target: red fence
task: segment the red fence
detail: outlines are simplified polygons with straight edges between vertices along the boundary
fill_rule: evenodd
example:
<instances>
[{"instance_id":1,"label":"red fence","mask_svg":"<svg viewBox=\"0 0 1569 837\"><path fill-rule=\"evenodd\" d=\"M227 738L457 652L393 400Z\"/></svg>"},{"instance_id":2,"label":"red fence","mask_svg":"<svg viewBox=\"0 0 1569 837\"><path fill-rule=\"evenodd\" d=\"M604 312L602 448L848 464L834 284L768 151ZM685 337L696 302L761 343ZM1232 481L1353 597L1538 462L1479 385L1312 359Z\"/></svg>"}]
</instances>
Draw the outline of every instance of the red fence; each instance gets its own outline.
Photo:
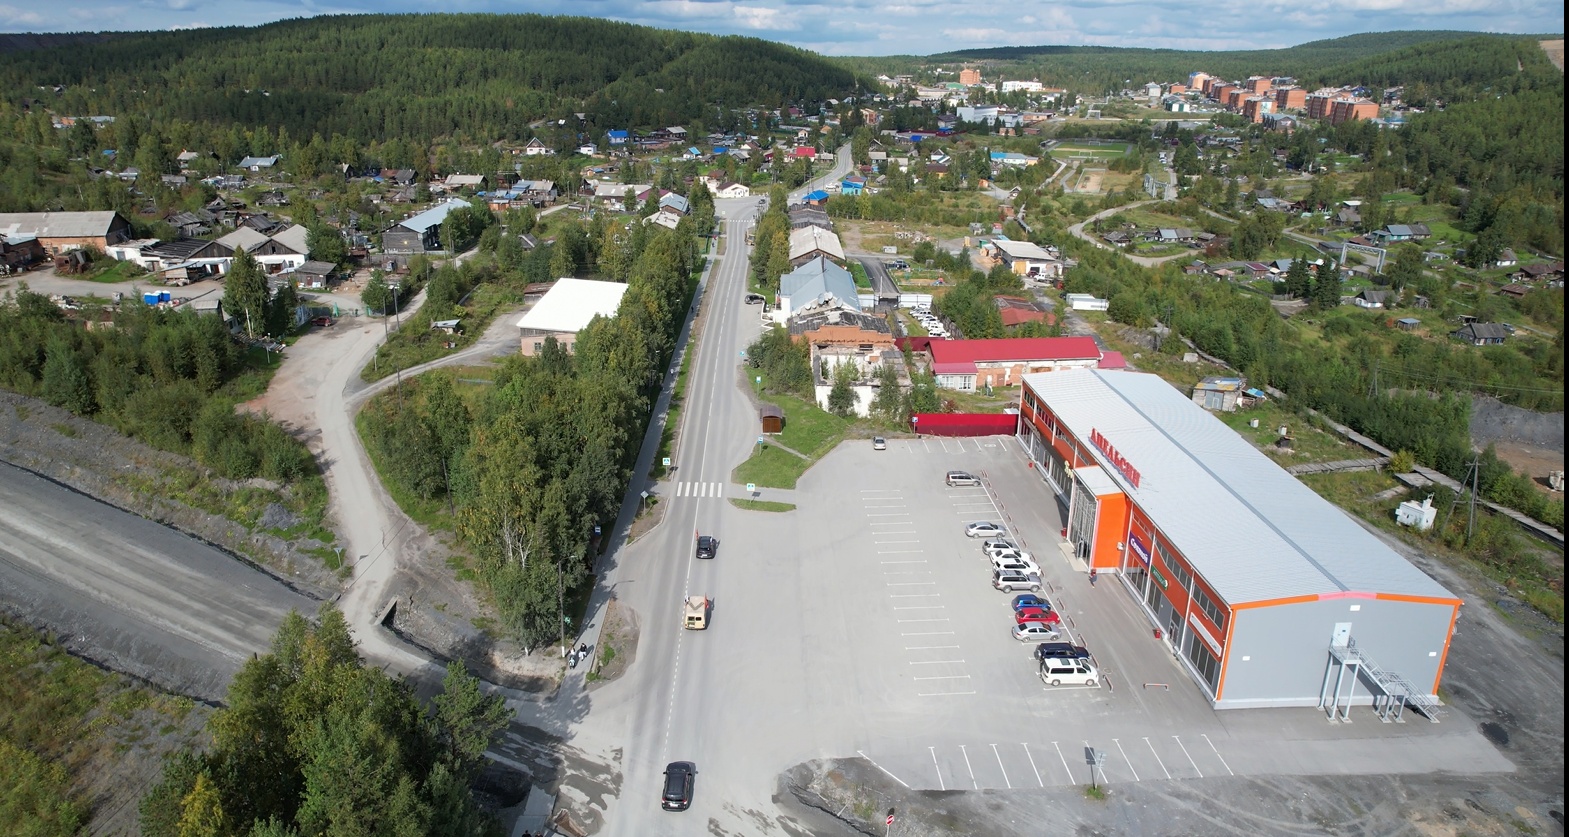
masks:
<instances>
[{"instance_id":1,"label":"red fence","mask_svg":"<svg viewBox=\"0 0 1569 837\"><path fill-rule=\"evenodd\" d=\"M1015 414L930 413L912 415L912 429L919 434L941 436L971 436L1012 435L1016 433L1019 416Z\"/></svg>"}]
</instances>

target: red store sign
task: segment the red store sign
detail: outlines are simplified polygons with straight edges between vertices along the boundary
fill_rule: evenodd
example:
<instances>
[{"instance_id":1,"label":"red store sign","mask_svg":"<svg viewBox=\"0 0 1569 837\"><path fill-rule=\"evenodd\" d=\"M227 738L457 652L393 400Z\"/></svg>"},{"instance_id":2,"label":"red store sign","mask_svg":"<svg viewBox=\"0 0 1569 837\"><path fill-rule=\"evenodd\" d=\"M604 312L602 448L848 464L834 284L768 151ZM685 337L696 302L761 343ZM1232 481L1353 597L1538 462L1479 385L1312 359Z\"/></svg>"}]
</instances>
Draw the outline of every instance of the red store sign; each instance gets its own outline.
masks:
<instances>
[{"instance_id":1,"label":"red store sign","mask_svg":"<svg viewBox=\"0 0 1569 837\"><path fill-rule=\"evenodd\" d=\"M1140 475L1138 470L1120 454L1098 430L1092 430L1090 438L1091 443L1107 457L1110 464L1124 476L1134 488L1138 488L1140 483Z\"/></svg>"}]
</instances>

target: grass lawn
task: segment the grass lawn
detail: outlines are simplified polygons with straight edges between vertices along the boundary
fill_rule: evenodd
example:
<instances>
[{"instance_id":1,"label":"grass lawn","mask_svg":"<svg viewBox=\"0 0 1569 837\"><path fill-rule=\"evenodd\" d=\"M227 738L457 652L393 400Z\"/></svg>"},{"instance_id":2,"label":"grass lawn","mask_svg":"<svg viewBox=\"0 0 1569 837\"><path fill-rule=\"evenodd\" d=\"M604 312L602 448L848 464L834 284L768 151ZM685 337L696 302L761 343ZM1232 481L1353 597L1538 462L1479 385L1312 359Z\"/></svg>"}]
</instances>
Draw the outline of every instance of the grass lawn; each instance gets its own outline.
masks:
<instances>
[{"instance_id":1,"label":"grass lawn","mask_svg":"<svg viewBox=\"0 0 1569 837\"><path fill-rule=\"evenodd\" d=\"M735 468L732 474L733 482L744 485L750 483L769 488L794 489L799 478L812 463L776 446L766 444L755 448L752 456Z\"/></svg>"},{"instance_id":2,"label":"grass lawn","mask_svg":"<svg viewBox=\"0 0 1569 837\"><path fill-rule=\"evenodd\" d=\"M786 512L796 510L796 505L782 502L732 498L728 501L736 507L745 510L768 512Z\"/></svg>"},{"instance_id":3,"label":"grass lawn","mask_svg":"<svg viewBox=\"0 0 1569 837\"><path fill-rule=\"evenodd\" d=\"M672 449L683 403L688 374L697 340L688 339L669 404L666 420L662 433L659 449L651 468L650 477L656 481L665 477L667 470L663 463L664 458L673 456Z\"/></svg>"},{"instance_id":4,"label":"grass lawn","mask_svg":"<svg viewBox=\"0 0 1569 837\"><path fill-rule=\"evenodd\" d=\"M1371 502L1369 498L1383 491L1401 485L1394 477L1382 471L1355 471L1334 473L1303 475L1299 479L1322 497L1343 509L1361 512L1370 520L1392 519L1392 511L1402 498L1398 497L1376 503Z\"/></svg>"},{"instance_id":5,"label":"grass lawn","mask_svg":"<svg viewBox=\"0 0 1569 837\"><path fill-rule=\"evenodd\" d=\"M104 265L104 269L76 278L83 278L91 281L105 283L121 283L144 277L151 284L157 284L156 279L140 266L128 261L111 260L107 262L95 262L94 266Z\"/></svg>"},{"instance_id":6,"label":"grass lawn","mask_svg":"<svg viewBox=\"0 0 1569 837\"><path fill-rule=\"evenodd\" d=\"M856 286L859 289L871 290L873 286L865 268L859 261L849 260L849 270Z\"/></svg>"},{"instance_id":7,"label":"grass lawn","mask_svg":"<svg viewBox=\"0 0 1569 837\"><path fill-rule=\"evenodd\" d=\"M1067 142L1062 142L1048 151L1053 157L1092 157L1113 158L1125 156L1127 147L1125 144L1120 144L1104 146Z\"/></svg>"},{"instance_id":8,"label":"grass lawn","mask_svg":"<svg viewBox=\"0 0 1569 837\"><path fill-rule=\"evenodd\" d=\"M1002 413L1007 407L1018 407L1021 393L1017 387L996 387L992 396L988 396L981 392L964 392L945 390L941 391L942 398L955 402L958 412L989 413Z\"/></svg>"},{"instance_id":9,"label":"grass lawn","mask_svg":"<svg viewBox=\"0 0 1569 837\"><path fill-rule=\"evenodd\" d=\"M752 456L732 471L733 482L776 488L794 488L801 474L842 440L854 421L836 416L821 409L815 404L794 396L764 393L762 385L755 383L755 373L753 387L763 401L779 406L785 415L784 430L776 436L778 443L807 457L803 458L769 443L754 447Z\"/></svg>"},{"instance_id":10,"label":"grass lawn","mask_svg":"<svg viewBox=\"0 0 1569 837\"><path fill-rule=\"evenodd\" d=\"M1331 433L1312 426L1308 420L1284 408L1272 401L1265 401L1248 408L1229 413L1216 414L1223 422L1284 466L1313 462L1326 462L1373 457L1372 453L1347 444ZM1293 439L1293 449L1289 452L1279 451L1274 444L1279 437L1278 430L1283 425L1287 427ZM1249 426L1249 421L1258 418L1259 426L1255 428Z\"/></svg>"},{"instance_id":11,"label":"grass lawn","mask_svg":"<svg viewBox=\"0 0 1569 837\"><path fill-rule=\"evenodd\" d=\"M472 292L460 315L462 331L454 336L430 330L431 312L423 306L418 312L402 314L403 322L378 349L372 364L361 370L361 378L370 383L409 368L467 348L484 332L501 309L522 301L521 292L503 285L487 283L479 286ZM447 343L455 344L448 349Z\"/></svg>"}]
</instances>

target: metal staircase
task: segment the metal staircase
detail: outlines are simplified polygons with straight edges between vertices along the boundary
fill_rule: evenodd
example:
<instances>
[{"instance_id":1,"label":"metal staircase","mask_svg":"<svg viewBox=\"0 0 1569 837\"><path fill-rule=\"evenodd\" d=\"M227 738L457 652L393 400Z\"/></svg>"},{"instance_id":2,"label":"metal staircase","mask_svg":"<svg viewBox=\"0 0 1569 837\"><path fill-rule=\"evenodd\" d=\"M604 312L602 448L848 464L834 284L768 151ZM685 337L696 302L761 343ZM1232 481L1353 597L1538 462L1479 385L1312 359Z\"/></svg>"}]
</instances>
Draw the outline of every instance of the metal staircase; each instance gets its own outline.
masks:
<instances>
[{"instance_id":1,"label":"metal staircase","mask_svg":"<svg viewBox=\"0 0 1569 837\"><path fill-rule=\"evenodd\" d=\"M1330 721L1350 722L1349 714L1359 671L1381 690L1382 694L1374 696L1374 709L1380 720L1386 723L1404 723L1403 712L1407 705L1413 707L1431 722L1437 723L1444 713L1436 698L1419 689L1399 674L1385 669L1358 648L1354 639L1347 636L1344 645L1332 643L1329 650L1335 665L1327 668L1319 706L1328 709ZM1331 673L1336 674L1332 692L1330 686ZM1348 687L1342 702L1342 686ZM1349 671L1351 675L1347 684L1345 675Z\"/></svg>"}]
</instances>

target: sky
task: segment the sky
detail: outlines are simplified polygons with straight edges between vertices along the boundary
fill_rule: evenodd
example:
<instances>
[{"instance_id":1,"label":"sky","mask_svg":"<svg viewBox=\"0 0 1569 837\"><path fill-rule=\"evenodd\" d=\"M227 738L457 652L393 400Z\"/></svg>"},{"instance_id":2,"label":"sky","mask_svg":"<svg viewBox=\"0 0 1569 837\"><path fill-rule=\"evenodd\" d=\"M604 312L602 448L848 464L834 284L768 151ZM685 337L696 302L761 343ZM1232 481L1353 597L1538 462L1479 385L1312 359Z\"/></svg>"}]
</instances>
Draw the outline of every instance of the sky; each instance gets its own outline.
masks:
<instances>
[{"instance_id":1,"label":"sky","mask_svg":"<svg viewBox=\"0 0 1569 837\"><path fill-rule=\"evenodd\" d=\"M1355 33L1412 29L1505 32L1563 32L1564 0L1207 0L1151 2L1144 0L830 0L454 0L436 4L403 0L67 0L44 4L31 0L0 0L0 32L53 32L166 29L261 24L282 19L320 15L427 11L570 14L701 32L748 35L787 43L829 55L931 54L963 48L1051 44L1213 50L1275 48Z\"/></svg>"}]
</instances>

